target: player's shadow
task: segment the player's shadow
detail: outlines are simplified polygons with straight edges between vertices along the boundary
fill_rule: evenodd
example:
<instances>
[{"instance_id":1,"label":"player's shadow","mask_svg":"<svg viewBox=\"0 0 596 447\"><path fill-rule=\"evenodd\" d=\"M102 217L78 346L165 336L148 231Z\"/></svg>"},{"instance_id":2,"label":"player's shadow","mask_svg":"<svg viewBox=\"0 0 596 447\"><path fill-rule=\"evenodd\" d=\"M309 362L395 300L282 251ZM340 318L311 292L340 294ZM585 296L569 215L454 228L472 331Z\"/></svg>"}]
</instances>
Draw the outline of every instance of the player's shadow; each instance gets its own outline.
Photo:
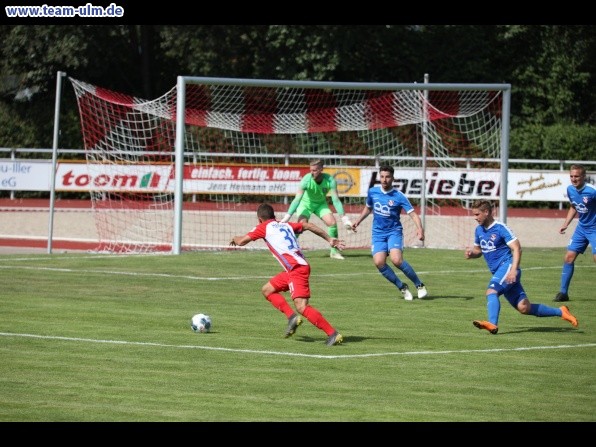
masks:
<instances>
[{"instance_id":1,"label":"player's shadow","mask_svg":"<svg viewBox=\"0 0 596 447\"><path fill-rule=\"evenodd\" d=\"M414 300L412 301L431 301L441 299L462 299L467 301L472 300L477 298L476 296L472 296L452 295L432 295L430 294L425 297L421 299L416 298L415 294L414 296Z\"/></svg>"},{"instance_id":2,"label":"player's shadow","mask_svg":"<svg viewBox=\"0 0 596 447\"><path fill-rule=\"evenodd\" d=\"M372 261L372 255L369 253L351 253L348 251L343 251L342 254L346 259L357 258L366 258L371 259L371 263Z\"/></svg>"},{"instance_id":3,"label":"player's shadow","mask_svg":"<svg viewBox=\"0 0 596 447\"><path fill-rule=\"evenodd\" d=\"M372 257L370 253L351 253L345 250L340 252L344 256L345 260L354 259L367 258L371 260L371 266L372 264ZM307 253L307 257L312 258L325 258L329 259L334 262L338 261L330 258L328 250L318 255L311 253Z\"/></svg>"},{"instance_id":4,"label":"player's shadow","mask_svg":"<svg viewBox=\"0 0 596 447\"><path fill-rule=\"evenodd\" d=\"M530 332L539 333L561 333L576 332L583 333L583 331L578 331L578 328L568 327L530 327L528 328L523 328L516 330L509 330L503 331L499 330L499 335L505 335L521 333L532 333Z\"/></svg>"},{"instance_id":5,"label":"player's shadow","mask_svg":"<svg viewBox=\"0 0 596 447\"><path fill-rule=\"evenodd\" d=\"M343 336L343 343L351 343L362 342L366 340L371 339L371 337L351 336ZM295 336L294 337L297 341L301 342L310 343L321 343L321 338L315 338L308 336ZM323 342L324 345L324 339Z\"/></svg>"}]
</instances>

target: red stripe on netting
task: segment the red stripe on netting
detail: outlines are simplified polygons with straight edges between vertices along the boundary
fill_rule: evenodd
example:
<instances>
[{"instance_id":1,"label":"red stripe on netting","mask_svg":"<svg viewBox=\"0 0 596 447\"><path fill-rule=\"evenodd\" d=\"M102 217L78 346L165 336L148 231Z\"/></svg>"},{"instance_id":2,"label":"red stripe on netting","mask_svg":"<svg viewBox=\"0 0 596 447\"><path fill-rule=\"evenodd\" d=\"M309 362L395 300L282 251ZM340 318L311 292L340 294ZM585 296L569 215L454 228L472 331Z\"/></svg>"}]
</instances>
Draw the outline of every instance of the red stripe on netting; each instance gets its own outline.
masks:
<instances>
[{"instance_id":1,"label":"red stripe on netting","mask_svg":"<svg viewBox=\"0 0 596 447\"><path fill-rule=\"evenodd\" d=\"M186 91L186 100L185 121L187 124L194 125L201 127L208 127L208 115L211 108L211 96L209 86L205 85L188 85ZM176 113L174 112L174 120L176 117Z\"/></svg>"},{"instance_id":2,"label":"red stripe on netting","mask_svg":"<svg viewBox=\"0 0 596 447\"><path fill-rule=\"evenodd\" d=\"M429 107L428 112L428 117L431 121L449 117L453 117L459 115L460 109L460 92L456 91L429 91L428 100L432 107Z\"/></svg>"},{"instance_id":3,"label":"red stripe on netting","mask_svg":"<svg viewBox=\"0 0 596 447\"><path fill-rule=\"evenodd\" d=\"M394 102L398 100L393 91L367 91L367 111L366 111L368 126L369 129L378 129L398 126L399 122L395 118L394 114L393 114Z\"/></svg>"},{"instance_id":4,"label":"red stripe on netting","mask_svg":"<svg viewBox=\"0 0 596 447\"><path fill-rule=\"evenodd\" d=\"M241 131L246 132L265 133L269 134L275 132L274 122L277 109L277 104L276 89L266 89L255 87L247 87L244 92L245 109L241 125Z\"/></svg>"},{"instance_id":5,"label":"red stripe on netting","mask_svg":"<svg viewBox=\"0 0 596 447\"><path fill-rule=\"evenodd\" d=\"M308 132L312 133L317 132L329 132L337 130L336 116L337 114L337 101L333 93L320 90L305 90L305 99L307 107L306 116L307 120Z\"/></svg>"},{"instance_id":6,"label":"red stripe on netting","mask_svg":"<svg viewBox=\"0 0 596 447\"><path fill-rule=\"evenodd\" d=\"M79 105L81 117L84 142L85 149L92 149L96 147L100 141L104 140L107 134L111 132L120 122L126 115L132 107L119 104L110 103L100 97L90 94L85 94L79 97Z\"/></svg>"},{"instance_id":7,"label":"red stripe on netting","mask_svg":"<svg viewBox=\"0 0 596 447\"><path fill-rule=\"evenodd\" d=\"M117 104L125 106L132 107L135 103L136 98L132 96L120 93L115 92L104 88L99 87L95 87L95 93L97 97L111 103Z\"/></svg>"}]
</instances>

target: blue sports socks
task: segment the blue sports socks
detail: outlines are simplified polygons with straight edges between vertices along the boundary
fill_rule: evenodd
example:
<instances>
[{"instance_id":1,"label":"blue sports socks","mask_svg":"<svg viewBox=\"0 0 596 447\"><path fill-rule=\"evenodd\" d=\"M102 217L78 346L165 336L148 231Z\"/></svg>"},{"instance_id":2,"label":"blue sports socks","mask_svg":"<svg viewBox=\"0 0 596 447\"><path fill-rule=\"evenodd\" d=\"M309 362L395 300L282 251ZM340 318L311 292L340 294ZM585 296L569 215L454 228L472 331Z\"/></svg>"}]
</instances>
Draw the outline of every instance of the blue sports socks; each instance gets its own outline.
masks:
<instances>
[{"instance_id":1,"label":"blue sports socks","mask_svg":"<svg viewBox=\"0 0 596 447\"><path fill-rule=\"evenodd\" d=\"M500 302L497 293L493 293L486 296L487 300L487 307L488 321L494 325L498 325L498 321L500 312Z\"/></svg>"},{"instance_id":2,"label":"blue sports socks","mask_svg":"<svg viewBox=\"0 0 596 447\"><path fill-rule=\"evenodd\" d=\"M403 287L403 284L392 269L386 264L383 267L378 269L381 274L390 282L394 284L400 289Z\"/></svg>"},{"instance_id":3,"label":"blue sports socks","mask_svg":"<svg viewBox=\"0 0 596 447\"><path fill-rule=\"evenodd\" d=\"M543 317L562 316L562 311L558 308L547 306L543 304L531 304L529 314L538 317Z\"/></svg>"},{"instance_id":4,"label":"blue sports socks","mask_svg":"<svg viewBox=\"0 0 596 447\"><path fill-rule=\"evenodd\" d=\"M567 263L563 263L562 273L561 278L561 285L560 292L563 293L568 294L568 290L574 271L574 263L569 264Z\"/></svg>"},{"instance_id":5,"label":"blue sports socks","mask_svg":"<svg viewBox=\"0 0 596 447\"><path fill-rule=\"evenodd\" d=\"M401 266L398 268L417 286L418 286L423 283L422 282L418 277L411 265L405 260L403 260Z\"/></svg>"}]
</instances>

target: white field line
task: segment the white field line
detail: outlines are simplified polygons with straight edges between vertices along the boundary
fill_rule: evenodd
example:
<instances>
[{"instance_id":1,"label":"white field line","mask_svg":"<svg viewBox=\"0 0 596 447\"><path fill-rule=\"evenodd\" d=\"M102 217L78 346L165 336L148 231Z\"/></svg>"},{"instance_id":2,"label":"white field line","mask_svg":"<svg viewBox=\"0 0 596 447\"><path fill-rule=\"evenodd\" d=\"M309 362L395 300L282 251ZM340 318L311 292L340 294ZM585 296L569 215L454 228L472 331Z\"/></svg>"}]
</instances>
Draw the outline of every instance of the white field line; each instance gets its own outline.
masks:
<instances>
[{"instance_id":1,"label":"white field line","mask_svg":"<svg viewBox=\"0 0 596 447\"><path fill-rule=\"evenodd\" d=\"M509 348L467 350L420 351L391 352L360 354L332 355L324 355L271 351L244 349L238 349L192 345L178 345L148 342L136 342L117 340L108 340L39 335L31 334L20 334L0 332L0 336L5 337L21 337L74 342L111 344L150 347L184 349L192 349L266 355L326 359L343 359L400 356L439 355L481 353L490 353L523 351L557 349L568 349L589 348L596 347L596 343L591 343L572 345L564 345L542 346Z\"/></svg>"},{"instance_id":2,"label":"white field line","mask_svg":"<svg viewBox=\"0 0 596 447\"><path fill-rule=\"evenodd\" d=\"M422 355L439 355L463 353L504 352L553 349L585 348L595 347L596 344L561 345L528 347L470 350L392 352L345 355L321 355L285 352L223 348L193 345L176 345L146 342L137 342L110 340L101 340L29 334L16 334L0 332L0 336L9 337L24 337L93 343L101 343L174 348L181 349L193 349L258 354L329 359L382 357L387 356ZM63 272L119 275L151 277L182 278L199 281L213 281L246 280L248 276L236 277L205 277L197 276L131 272L124 271L88 270L10 265L0 265L0 269L9 270L21 269L32 270L41 270ZM470 269L463 271L443 271L437 272L427 271L418 273L426 275L435 274L471 273ZM559 265L558 266L544 267L525 268L525 270L560 269ZM353 276L353 274L334 274L312 275L313 276ZM251 278L269 278L269 276L251 276ZM22 260L38 260L41 258L22 258ZM485 272L487 269L479 269L478 272ZM371 272L370 275L378 275L378 272ZM17 259L13 258L8 260L14 261Z\"/></svg>"},{"instance_id":3,"label":"white field line","mask_svg":"<svg viewBox=\"0 0 596 447\"><path fill-rule=\"evenodd\" d=\"M78 273L118 275L144 277L156 277L178 279L187 279L197 281L222 281L256 279L268 279L272 275L260 276L253 275L247 276L225 276L211 277L191 275L179 275L169 274L136 272L112 270L86 270L67 268L48 267L13 265L0 265L0 270L24 270L53 271L65 273ZM417 275L449 275L461 273L486 273L486 267L477 269L430 271L417 271ZM311 278L320 277L352 277L355 273L329 274L316 274L311 274ZM533 270L549 270L553 269L557 270L561 269L561 264L556 266L526 267L522 269L526 271ZM44 258L23 258L1 259L0 257L0 262L5 261L36 261ZM377 270L371 269L371 272L360 272L359 275L378 275ZM594 266L576 266L576 269L588 268L594 268ZM93 256L96 260L99 256ZM73 258L74 259L81 259L81 257ZM141 256L139 255L130 255L133 256Z\"/></svg>"}]
</instances>

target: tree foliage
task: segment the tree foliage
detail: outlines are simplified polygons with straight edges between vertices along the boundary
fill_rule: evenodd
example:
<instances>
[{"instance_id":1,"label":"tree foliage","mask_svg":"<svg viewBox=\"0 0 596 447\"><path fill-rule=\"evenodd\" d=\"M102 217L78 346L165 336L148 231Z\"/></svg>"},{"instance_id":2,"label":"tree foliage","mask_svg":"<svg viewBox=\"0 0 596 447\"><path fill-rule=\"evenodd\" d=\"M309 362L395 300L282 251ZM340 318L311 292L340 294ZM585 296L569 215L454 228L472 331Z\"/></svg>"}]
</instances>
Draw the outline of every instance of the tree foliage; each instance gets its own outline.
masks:
<instances>
[{"instance_id":1,"label":"tree foliage","mask_svg":"<svg viewBox=\"0 0 596 447\"><path fill-rule=\"evenodd\" d=\"M530 25L477 26L473 25L248 25L50 25L36 26L15 25L0 27L0 119L4 125L0 132L0 147L49 147L52 141L56 77L58 71L93 84L148 99L154 98L175 87L177 75L247 78L368 82L422 82L426 73L434 83L508 83L512 84L511 155L518 158L575 158L594 159L594 121L596 117L596 31L594 26ZM64 85L60 145L66 148L76 148L82 145L74 96L67 81Z\"/></svg>"},{"instance_id":2,"label":"tree foliage","mask_svg":"<svg viewBox=\"0 0 596 447\"><path fill-rule=\"evenodd\" d=\"M551 125L557 123L583 123L595 120L596 98L594 94L596 61L594 60L596 39L594 26L558 26L507 26L502 37L515 57L510 60L508 70L511 74L515 108L514 113L515 120L512 124L522 123Z\"/></svg>"}]
</instances>

